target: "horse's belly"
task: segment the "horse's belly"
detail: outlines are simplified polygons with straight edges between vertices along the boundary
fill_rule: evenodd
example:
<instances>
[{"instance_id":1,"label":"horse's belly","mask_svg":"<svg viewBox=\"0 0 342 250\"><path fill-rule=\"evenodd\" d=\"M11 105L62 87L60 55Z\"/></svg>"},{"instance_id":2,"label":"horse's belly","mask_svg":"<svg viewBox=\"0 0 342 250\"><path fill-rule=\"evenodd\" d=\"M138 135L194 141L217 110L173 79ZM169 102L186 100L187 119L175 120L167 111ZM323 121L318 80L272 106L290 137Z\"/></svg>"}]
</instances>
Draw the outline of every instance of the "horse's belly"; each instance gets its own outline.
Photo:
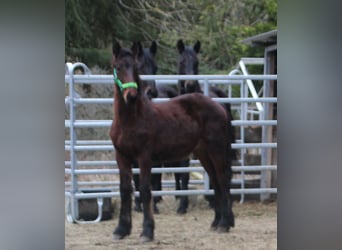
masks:
<instances>
[{"instance_id":1,"label":"horse's belly","mask_svg":"<svg viewBox=\"0 0 342 250\"><path fill-rule=\"evenodd\" d=\"M173 151L169 151L167 152L159 152L153 155L152 156L152 160L156 162L168 162L181 160L189 158L190 155L192 151L184 152L186 151L178 152Z\"/></svg>"},{"instance_id":2,"label":"horse's belly","mask_svg":"<svg viewBox=\"0 0 342 250\"><path fill-rule=\"evenodd\" d=\"M180 160L188 158L191 153L193 152L197 145L199 140L198 138L186 136L185 136L177 138L179 139L178 141L173 139L177 139L175 138L169 140L163 141L159 141L155 146L154 151L152 155L152 159L155 161L159 161L163 162L168 161Z\"/></svg>"}]
</instances>

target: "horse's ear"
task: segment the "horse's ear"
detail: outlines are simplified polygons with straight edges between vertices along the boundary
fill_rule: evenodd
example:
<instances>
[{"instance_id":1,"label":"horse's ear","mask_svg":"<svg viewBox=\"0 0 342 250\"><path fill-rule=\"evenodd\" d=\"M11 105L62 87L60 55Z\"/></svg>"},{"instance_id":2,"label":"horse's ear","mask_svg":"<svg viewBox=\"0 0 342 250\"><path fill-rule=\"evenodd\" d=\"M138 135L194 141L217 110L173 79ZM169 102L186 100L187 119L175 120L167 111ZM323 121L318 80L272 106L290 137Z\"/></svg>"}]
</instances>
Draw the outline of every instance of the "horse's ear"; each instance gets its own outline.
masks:
<instances>
[{"instance_id":1,"label":"horse's ear","mask_svg":"<svg viewBox=\"0 0 342 250\"><path fill-rule=\"evenodd\" d=\"M200 41L197 41L194 46L194 51L197 53L199 53L201 44Z\"/></svg>"},{"instance_id":2,"label":"horse's ear","mask_svg":"<svg viewBox=\"0 0 342 250\"><path fill-rule=\"evenodd\" d=\"M185 47L185 46L182 40L180 40L182 39L178 40L177 44L177 48L180 54L184 51Z\"/></svg>"},{"instance_id":3,"label":"horse's ear","mask_svg":"<svg viewBox=\"0 0 342 250\"><path fill-rule=\"evenodd\" d=\"M121 46L119 42L115 40L114 41L112 47L112 51L114 56L117 57L121 49Z\"/></svg>"},{"instance_id":4,"label":"horse's ear","mask_svg":"<svg viewBox=\"0 0 342 250\"><path fill-rule=\"evenodd\" d=\"M133 42L131 49L133 53L133 56L136 58L141 56L143 52L143 50L142 46L140 42Z\"/></svg>"},{"instance_id":5,"label":"horse's ear","mask_svg":"<svg viewBox=\"0 0 342 250\"><path fill-rule=\"evenodd\" d=\"M155 56L157 51L157 43L154 41L153 40L150 48L150 52Z\"/></svg>"}]
</instances>

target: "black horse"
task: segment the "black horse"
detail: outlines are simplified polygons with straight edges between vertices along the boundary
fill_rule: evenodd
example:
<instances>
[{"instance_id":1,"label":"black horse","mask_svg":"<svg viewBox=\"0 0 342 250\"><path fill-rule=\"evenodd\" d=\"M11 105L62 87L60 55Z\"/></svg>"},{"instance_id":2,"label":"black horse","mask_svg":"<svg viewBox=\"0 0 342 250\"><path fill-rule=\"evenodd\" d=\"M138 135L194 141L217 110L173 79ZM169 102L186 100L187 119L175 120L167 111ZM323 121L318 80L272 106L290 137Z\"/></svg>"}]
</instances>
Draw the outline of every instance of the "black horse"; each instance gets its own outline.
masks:
<instances>
[{"instance_id":1,"label":"black horse","mask_svg":"<svg viewBox=\"0 0 342 250\"><path fill-rule=\"evenodd\" d=\"M136 61L137 65L138 73L142 75L154 75L157 73L158 67L155 58L157 51L157 43L153 40L149 48L143 48L140 42L133 42L132 48L131 48L137 56ZM144 91L150 99L155 98L158 96L158 91L154 80L145 80L143 81L142 82L142 87Z\"/></svg>"},{"instance_id":2,"label":"black horse","mask_svg":"<svg viewBox=\"0 0 342 250\"><path fill-rule=\"evenodd\" d=\"M196 42L193 47L191 46L186 46L180 38L177 43L177 48L179 53L177 63L177 73L180 75L197 75L198 73L199 60L197 55L200 51L201 45L200 41ZM197 80L179 80L178 83L178 88L179 94L194 93L203 93L199 83ZM209 97L228 97L220 88L213 86L209 86ZM229 124L233 120L230 103L223 104L229 118ZM210 207L214 208L214 197L211 195L206 195L205 197L208 201ZM235 143L235 135L233 126L230 126L230 140ZM232 154L231 156L232 160L237 160L237 154L236 150L231 150ZM210 189L212 186L210 183Z\"/></svg>"},{"instance_id":3,"label":"black horse","mask_svg":"<svg viewBox=\"0 0 342 250\"><path fill-rule=\"evenodd\" d=\"M193 47L189 46L185 46L181 38L177 43L177 47L179 54L177 62L177 74L182 75L197 75L198 71L199 61L197 55L200 51L201 45L200 41L196 42ZM203 92L197 80L179 80L178 83L178 88L179 94L194 93L194 92L203 93ZM224 98L228 97L226 93L219 88L215 86L209 86L209 97L215 97ZM223 105L226 110L230 120L230 123L233 119L230 103L224 103ZM231 131L232 141L235 141L235 135L234 128L230 125ZM235 160L237 159L237 154L236 150L232 150L232 159Z\"/></svg>"},{"instance_id":4,"label":"black horse","mask_svg":"<svg viewBox=\"0 0 342 250\"><path fill-rule=\"evenodd\" d=\"M155 41L152 41L150 48L143 48L140 42L133 42L131 49L136 56L136 61L138 73L142 75L156 75L158 68L156 62L155 57L157 50L157 45ZM155 81L151 80L146 81L141 81L142 85L142 90L148 96L149 100L158 96L158 92L156 86ZM152 190L160 191L162 187L162 174L156 173L151 175L151 182ZM142 203L140 195L139 197L135 197L135 203L134 210L138 212L142 212ZM153 196L153 207L154 213L159 213L159 210L156 204L162 200L161 196ZM133 179L135 186L135 190L139 192L139 184L140 186L139 178L139 174L134 174ZM133 164L133 168L140 168L136 162ZM159 168L160 164L152 166L155 168Z\"/></svg>"},{"instance_id":5,"label":"black horse","mask_svg":"<svg viewBox=\"0 0 342 250\"><path fill-rule=\"evenodd\" d=\"M144 75L155 75L158 69L155 57L157 50L157 45L154 40L149 48L143 48L140 42L134 42L131 49L136 56L135 58L139 74ZM172 98L178 95L177 91L173 88L168 86L156 86L155 81L150 80L148 81L142 81L142 89L149 99L158 97L161 98ZM188 190L189 174L184 173L175 173L176 190ZM189 160L186 159L181 161L160 163L153 165L153 168L170 167L189 167ZM152 190L157 191L162 189L162 174L152 174L151 181ZM178 197L180 199L180 203L176 213L183 214L187 212L188 204L188 197L184 196ZM159 213L157 203L162 200L161 196L153 197L154 212ZM135 211L141 212L142 210L140 197L135 197ZM139 191L139 175L134 173L133 178L135 185L136 191ZM138 165L136 162L133 167L138 169Z\"/></svg>"}]
</instances>

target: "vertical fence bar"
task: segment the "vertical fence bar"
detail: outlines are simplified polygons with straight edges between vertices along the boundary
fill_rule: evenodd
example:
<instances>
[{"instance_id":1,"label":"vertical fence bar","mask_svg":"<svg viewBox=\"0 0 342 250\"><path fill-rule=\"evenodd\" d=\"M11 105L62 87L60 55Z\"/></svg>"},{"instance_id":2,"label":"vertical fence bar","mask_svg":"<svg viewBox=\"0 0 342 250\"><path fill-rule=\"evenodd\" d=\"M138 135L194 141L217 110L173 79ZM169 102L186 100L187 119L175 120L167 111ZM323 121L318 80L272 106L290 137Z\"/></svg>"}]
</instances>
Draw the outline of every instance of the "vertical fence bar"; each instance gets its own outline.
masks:
<instances>
[{"instance_id":1,"label":"vertical fence bar","mask_svg":"<svg viewBox=\"0 0 342 250\"><path fill-rule=\"evenodd\" d=\"M231 98L232 96L232 86L230 83L228 86L228 97Z\"/></svg>"},{"instance_id":2,"label":"vertical fence bar","mask_svg":"<svg viewBox=\"0 0 342 250\"><path fill-rule=\"evenodd\" d=\"M74 73L75 65L67 64L69 76L69 82L68 80L69 88L69 109L70 115L69 113L70 129L69 127L70 135L70 169L71 171L70 176L71 180L71 184L70 207L71 205L70 211L71 213L69 218L73 223L77 219L78 215L78 208L77 199L74 197L78 190L77 180L77 176L75 172L77 165L77 160L74 147L76 143L76 133L74 123L76 119L75 114L75 105L74 101L75 97L74 80Z\"/></svg>"},{"instance_id":3,"label":"vertical fence bar","mask_svg":"<svg viewBox=\"0 0 342 250\"><path fill-rule=\"evenodd\" d=\"M205 170L204 173L204 188L207 192L210 189L209 178L208 174ZM205 96L209 96L209 83L207 78L205 79L204 80L204 94Z\"/></svg>"},{"instance_id":4,"label":"vertical fence bar","mask_svg":"<svg viewBox=\"0 0 342 250\"><path fill-rule=\"evenodd\" d=\"M270 176L270 171L268 170L262 170L260 173L260 187L265 189L268 185ZM261 164L264 165L268 163L270 156L270 150L266 148L262 148L264 149L261 149ZM269 137L269 126L262 125L262 142L269 142L270 138ZM263 83L263 97L270 97L270 84L269 86L270 81L268 80L264 80ZM260 117L263 117L260 119L266 120L270 119L269 118L269 105L271 105L267 103L263 103L264 109ZM266 51L265 54L264 58L268 61L263 65L265 65L264 70L264 74L267 74L269 71L269 59ZM270 195L271 194L267 194L264 193L260 194L260 200L263 201L269 199Z\"/></svg>"},{"instance_id":5,"label":"vertical fence bar","mask_svg":"<svg viewBox=\"0 0 342 250\"><path fill-rule=\"evenodd\" d=\"M205 79L204 80L204 95L209 96L209 83L207 78Z\"/></svg>"},{"instance_id":6,"label":"vertical fence bar","mask_svg":"<svg viewBox=\"0 0 342 250\"><path fill-rule=\"evenodd\" d=\"M241 109L240 118L242 121L246 120L247 114L246 103L241 103ZM240 96L245 98L247 86L245 81L241 81L240 88ZM241 158L241 165L244 166L245 164L245 157L246 149L242 148L240 152ZM245 180L244 171L242 171L240 172L241 176L241 186L240 184L241 189L244 189L245 187ZM241 143L244 143L245 139L244 128L244 126L240 126L240 129ZM245 195L243 192L240 197L240 203L243 203L244 201Z\"/></svg>"}]
</instances>

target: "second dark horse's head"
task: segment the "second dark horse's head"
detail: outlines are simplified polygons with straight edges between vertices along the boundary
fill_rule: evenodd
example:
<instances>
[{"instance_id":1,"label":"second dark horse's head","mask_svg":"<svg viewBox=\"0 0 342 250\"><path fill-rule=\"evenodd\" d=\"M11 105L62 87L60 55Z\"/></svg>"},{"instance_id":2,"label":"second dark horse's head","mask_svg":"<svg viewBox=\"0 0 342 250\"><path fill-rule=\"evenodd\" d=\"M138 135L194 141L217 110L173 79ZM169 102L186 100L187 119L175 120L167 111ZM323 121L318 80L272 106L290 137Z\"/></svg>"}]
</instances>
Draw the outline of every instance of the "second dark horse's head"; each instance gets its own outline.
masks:
<instances>
[{"instance_id":1,"label":"second dark horse's head","mask_svg":"<svg viewBox=\"0 0 342 250\"><path fill-rule=\"evenodd\" d=\"M137 66L138 71L139 75L155 75L158 69L156 62L155 57L157 50L157 45L155 41L152 41L151 46L148 48L143 48L140 42L134 42L131 48L136 60ZM142 86L143 90L148 97L149 99L154 98L158 96L158 93L155 82L154 80L145 80L147 81L142 81Z\"/></svg>"},{"instance_id":2,"label":"second dark horse's head","mask_svg":"<svg viewBox=\"0 0 342 250\"><path fill-rule=\"evenodd\" d=\"M179 54L177 62L177 74L182 75L198 75L198 69L199 61L197 55L200 51L200 47L201 45L199 41L196 42L193 47L191 46L185 46L182 40L178 40L177 47ZM200 87L198 81L194 80L182 80L178 82L180 95L181 94L195 92L201 92Z\"/></svg>"}]
</instances>

